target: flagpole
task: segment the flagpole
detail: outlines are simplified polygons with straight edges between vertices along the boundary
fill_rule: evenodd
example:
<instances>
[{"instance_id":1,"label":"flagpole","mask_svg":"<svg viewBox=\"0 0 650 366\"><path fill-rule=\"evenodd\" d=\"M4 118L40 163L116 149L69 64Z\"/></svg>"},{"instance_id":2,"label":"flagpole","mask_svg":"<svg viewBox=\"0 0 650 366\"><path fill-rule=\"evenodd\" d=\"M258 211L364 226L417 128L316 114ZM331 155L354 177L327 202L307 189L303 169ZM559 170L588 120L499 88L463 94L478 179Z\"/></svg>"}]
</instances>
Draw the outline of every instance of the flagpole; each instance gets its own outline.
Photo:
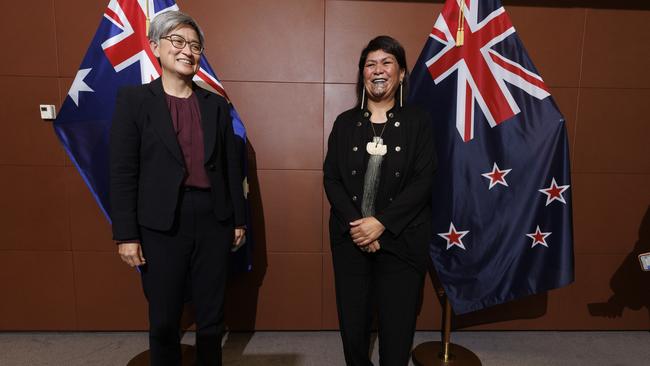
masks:
<instances>
[{"instance_id":1,"label":"flagpole","mask_svg":"<svg viewBox=\"0 0 650 366\"><path fill-rule=\"evenodd\" d=\"M146 0L146 19L145 24L146 34L148 37L150 25L149 6L149 0Z\"/></svg>"},{"instance_id":2,"label":"flagpole","mask_svg":"<svg viewBox=\"0 0 650 366\"><path fill-rule=\"evenodd\" d=\"M445 300L442 341L443 342L435 341L426 342L416 346L412 353L412 360L416 366L437 366L441 365L456 366L481 366L482 364L480 360L471 350L456 344L451 343L451 317L452 309L448 298L443 289L438 292Z\"/></svg>"}]
</instances>

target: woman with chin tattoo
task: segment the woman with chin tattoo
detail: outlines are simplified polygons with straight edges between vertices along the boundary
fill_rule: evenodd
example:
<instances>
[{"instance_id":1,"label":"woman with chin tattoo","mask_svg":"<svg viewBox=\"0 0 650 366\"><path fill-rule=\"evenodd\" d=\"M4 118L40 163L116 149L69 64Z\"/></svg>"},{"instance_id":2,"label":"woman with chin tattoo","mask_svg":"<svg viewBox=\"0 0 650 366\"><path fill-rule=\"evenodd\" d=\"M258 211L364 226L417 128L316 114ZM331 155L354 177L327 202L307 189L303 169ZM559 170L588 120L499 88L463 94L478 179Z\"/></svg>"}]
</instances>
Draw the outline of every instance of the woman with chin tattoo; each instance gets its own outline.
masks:
<instances>
[{"instance_id":1,"label":"woman with chin tattoo","mask_svg":"<svg viewBox=\"0 0 650 366\"><path fill-rule=\"evenodd\" d=\"M380 365L401 366L408 363L424 279L428 263L428 246L431 235L431 189L436 162L431 121L427 114L417 108L405 105L408 89L408 72L404 49L395 39L387 36L379 36L369 42L361 54L358 65L357 106L339 115L335 122L328 140L328 150L324 164L324 187L331 206L329 228L334 270L338 313L345 356L347 365L363 366L372 365L369 355L372 318L376 310L378 323Z\"/></svg>"},{"instance_id":2,"label":"woman with chin tattoo","mask_svg":"<svg viewBox=\"0 0 650 366\"><path fill-rule=\"evenodd\" d=\"M110 137L110 190L113 237L118 245L118 251L123 261L140 270L144 290L149 306L149 336L151 365L181 365L180 322L186 293L190 295L195 309L197 365L221 365L221 341L224 330L224 296L229 252L243 243L244 231L244 202L240 148L234 134L229 106L223 97L200 88L191 81L199 69L199 61L204 49L204 36L195 20L177 10L158 14L152 21L148 35L151 51L159 60L162 76L148 84L121 89L118 93Z\"/></svg>"}]
</instances>

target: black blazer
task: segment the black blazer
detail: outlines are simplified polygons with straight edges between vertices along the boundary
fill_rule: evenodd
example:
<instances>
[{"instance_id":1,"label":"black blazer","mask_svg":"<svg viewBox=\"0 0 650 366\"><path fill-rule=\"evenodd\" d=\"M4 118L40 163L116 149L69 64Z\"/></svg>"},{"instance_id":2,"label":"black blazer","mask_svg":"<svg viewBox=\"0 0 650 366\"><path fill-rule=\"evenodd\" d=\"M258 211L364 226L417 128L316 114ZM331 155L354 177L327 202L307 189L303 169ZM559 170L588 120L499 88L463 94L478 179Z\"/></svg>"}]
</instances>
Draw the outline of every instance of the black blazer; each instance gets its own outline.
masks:
<instances>
[{"instance_id":1,"label":"black blazer","mask_svg":"<svg viewBox=\"0 0 650 366\"><path fill-rule=\"evenodd\" d=\"M382 163L380 183L375 202L376 218L387 228L379 239L382 248L393 251L419 266L426 265L424 252L430 239L431 215L431 193L433 178L437 164L431 120L427 114L414 106L394 107L389 113L384 138L388 151ZM324 187L331 206L330 219L330 237L333 245L342 240L349 240L349 222L361 218L361 203L363 195L363 186L367 162L366 144L372 136L368 111L355 108L340 114L335 122L328 140L328 150L324 164Z\"/></svg>"},{"instance_id":2,"label":"black blazer","mask_svg":"<svg viewBox=\"0 0 650 366\"><path fill-rule=\"evenodd\" d=\"M118 93L110 136L110 195L113 236L115 240L140 239L139 225L156 230L170 230L173 224L185 173L184 159L174 131L172 121L166 101L161 78L144 85L122 88ZM204 139L206 172L210 181L215 213L218 220L232 220L235 226L245 225L245 207L243 191L243 174L241 160L242 144L234 135L228 104L222 97L194 85L200 109Z\"/></svg>"}]
</instances>

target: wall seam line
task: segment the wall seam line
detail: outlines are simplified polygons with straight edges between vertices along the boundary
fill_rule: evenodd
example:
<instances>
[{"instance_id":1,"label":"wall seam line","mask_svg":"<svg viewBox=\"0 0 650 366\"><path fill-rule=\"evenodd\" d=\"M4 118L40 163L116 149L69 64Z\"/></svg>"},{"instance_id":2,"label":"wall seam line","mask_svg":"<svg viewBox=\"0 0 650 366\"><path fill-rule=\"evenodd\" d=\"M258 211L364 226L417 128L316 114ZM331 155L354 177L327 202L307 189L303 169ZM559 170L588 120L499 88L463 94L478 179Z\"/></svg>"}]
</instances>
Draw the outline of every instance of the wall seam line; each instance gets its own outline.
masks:
<instances>
[{"instance_id":1,"label":"wall seam line","mask_svg":"<svg viewBox=\"0 0 650 366\"><path fill-rule=\"evenodd\" d=\"M584 12L583 29L580 59L580 66L578 78L578 85L576 98L576 102L575 121L573 135L573 140L571 143L571 148L572 154L570 154L571 158L571 167L575 167L576 156L576 152L575 148L577 143L578 136L579 116L582 81L584 66L584 60L585 44L587 28L587 15L588 9L585 7Z\"/></svg>"}]
</instances>

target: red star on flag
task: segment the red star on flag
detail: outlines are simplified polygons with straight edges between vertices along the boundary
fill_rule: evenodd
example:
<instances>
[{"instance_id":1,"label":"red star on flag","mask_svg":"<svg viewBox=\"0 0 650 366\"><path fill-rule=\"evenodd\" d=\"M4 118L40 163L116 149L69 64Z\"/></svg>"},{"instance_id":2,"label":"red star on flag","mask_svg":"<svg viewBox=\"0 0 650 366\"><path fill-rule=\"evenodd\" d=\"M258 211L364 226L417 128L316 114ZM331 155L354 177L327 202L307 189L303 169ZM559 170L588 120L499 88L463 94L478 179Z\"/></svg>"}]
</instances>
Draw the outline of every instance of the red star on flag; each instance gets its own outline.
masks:
<instances>
[{"instance_id":1,"label":"red star on flag","mask_svg":"<svg viewBox=\"0 0 650 366\"><path fill-rule=\"evenodd\" d=\"M508 185L504 177L513 169L508 169L500 170L498 166L495 161L492 171L486 173L480 174L484 177L488 178L490 181L489 189L492 189L496 184L501 184L507 187Z\"/></svg>"},{"instance_id":2,"label":"red star on flag","mask_svg":"<svg viewBox=\"0 0 650 366\"><path fill-rule=\"evenodd\" d=\"M546 207L555 200L557 200L565 204L566 204L565 198L562 196L563 192L567 190L571 185L566 185L558 186L556 182L555 178L552 178L551 186L548 188L538 190L547 196L546 203Z\"/></svg>"},{"instance_id":3,"label":"red star on flag","mask_svg":"<svg viewBox=\"0 0 650 366\"><path fill-rule=\"evenodd\" d=\"M470 231L457 231L453 224L454 223L450 223L450 227L448 232L442 233L438 233L438 235L447 241L447 245L446 249L448 250L455 245L464 250L467 250L462 242L462 238Z\"/></svg>"},{"instance_id":4,"label":"red star on flag","mask_svg":"<svg viewBox=\"0 0 650 366\"><path fill-rule=\"evenodd\" d=\"M531 248L535 247L537 245L542 245L548 248L548 244L546 242L545 238L552 234L552 232L541 232L541 231L538 224L535 233L526 234L526 236L531 238L533 241Z\"/></svg>"}]
</instances>

